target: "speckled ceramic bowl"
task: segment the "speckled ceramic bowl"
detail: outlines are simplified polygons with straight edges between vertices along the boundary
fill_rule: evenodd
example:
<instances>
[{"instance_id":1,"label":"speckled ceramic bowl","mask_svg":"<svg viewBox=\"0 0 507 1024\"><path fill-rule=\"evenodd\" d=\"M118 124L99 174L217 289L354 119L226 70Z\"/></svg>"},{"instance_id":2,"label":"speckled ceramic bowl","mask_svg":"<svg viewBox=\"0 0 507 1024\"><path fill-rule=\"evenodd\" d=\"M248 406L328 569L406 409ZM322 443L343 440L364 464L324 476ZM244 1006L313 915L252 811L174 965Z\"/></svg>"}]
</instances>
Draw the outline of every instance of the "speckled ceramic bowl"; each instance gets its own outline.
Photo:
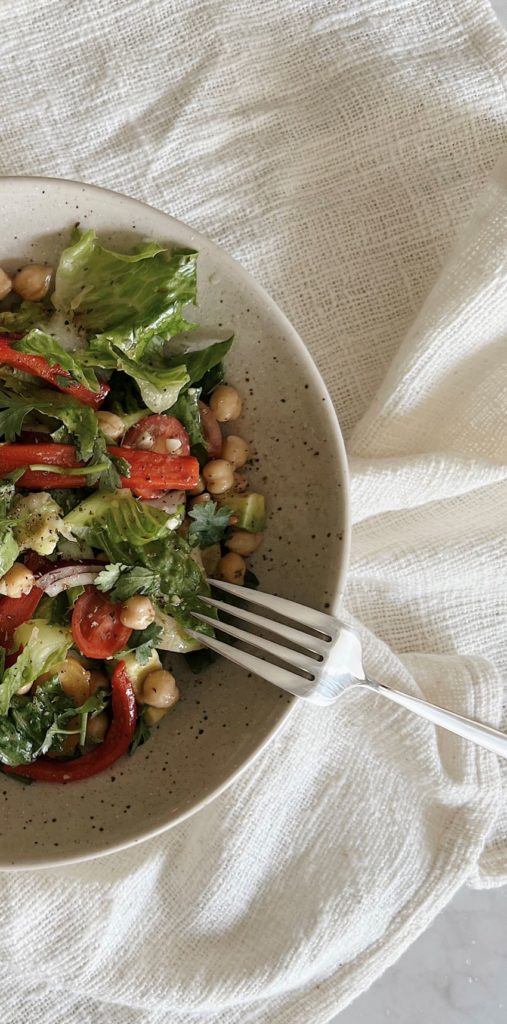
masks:
<instances>
[{"instance_id":1,"label":"speckled ceramic bowl","mask_svg":"<svg viewBox=\"0 0 507 1024\"><path fill-rule=\"evenodd\" d=\"M241 433L251 441L259 460L249 474L252 483L268 497L269 523L263 546L252 561L263 589L323 608L335 608L344 582L349 539L346 460L338 423L326 389L299 336L264 290L233 260L204 237L178 221L133 199L88 185L61 180L30 178L0 178L0 264L11 270L30 261L54 263L75 222L96 228L102 238L121 248L145 237L198 249L198 286L201 323L233 329L237 339L228 362L228 377L246 397ZM270 685L247 676L226 662L215 665L199 678L193 677L177 657L172 665L181 685L182 700L132 759L125 758L111 770L86 782L60 787L38 783L29 787L1 775L0 868L11 869L43 866L89 858L136 843L180 822L224 789L271 738L289 714L293 702Z\"/></svg>"}]
</instances>

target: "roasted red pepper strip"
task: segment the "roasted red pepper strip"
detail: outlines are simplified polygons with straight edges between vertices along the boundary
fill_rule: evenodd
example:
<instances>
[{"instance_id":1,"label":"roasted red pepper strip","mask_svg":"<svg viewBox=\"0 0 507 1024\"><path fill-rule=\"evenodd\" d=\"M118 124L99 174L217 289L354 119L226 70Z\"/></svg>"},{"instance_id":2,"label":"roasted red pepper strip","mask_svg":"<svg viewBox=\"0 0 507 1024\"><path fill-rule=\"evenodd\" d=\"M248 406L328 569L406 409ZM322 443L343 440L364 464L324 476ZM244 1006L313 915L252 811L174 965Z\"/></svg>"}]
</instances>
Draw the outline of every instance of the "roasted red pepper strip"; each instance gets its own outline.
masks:
<instances>
[{"instance_id":1,"label":"roasted red pepper strip","mask_svg":"<svg viewBox=\"0 0 507 1024\"><path fill-rule=\"evenodd\" d=\"M12 339L0 337L0 362L42 379L50 383L60 391L71 395L79 401L96 409L100 407L110 389L107 384L101 383L98 391L96 392L73 380L69 371L63 369L57 364L50 365L46 359L42 356L19 352L12 348L10 343ZM69 379L68 386L62 383L59 378Z\"/></svg>"},{"instance_id":2,"label":"roasted red pepper strip","mask_svg":"<svg viewBox=\"0 0 507 1024\"><path fill-rule=\"evenodd\" d=\"M124 661L120 661L114 671L111 683L112 709L112 721L104 740L96 749L73 760L65 762L47 757L41 757L32 764L14 767L2 765L3 770L9 774L18 775L39 781L66 783L84 780L106 770L127 752L133 737L137 718L137 708L133 686L127 674Z\"/></svg>"},{"instance_id":3,"label":"roasted red pepper strip","mask_svg":"<svg viewBox=\"0 0 507 1024\"><path fill-rule=\"evenodd\" d=\"M122 478L122 486L130 488L134 493L143 498L153 498L162 492L169 490L187 490L196 486L199 479L199 463L193 456L162 455L158 453L123 447L109 447L108 452L112 455L125 459L130 465L131 470L129 478Z\"/></svg>"},{"instance_id":4,"label":"roasted red pepper strip","mask_svg":"<svg viewBox=\"0 0 507 1024\"><path fill-rule=\"evenodd\" d=\"M122 447L109 447L108 452L112 455L125 459L131 465L131 476L121 478L123 488L129 488L137 495L143 498L152 498L167 490L191 489L198 483L199 467L197 460L190 456L173 456ZM52 465L61 468L77 468L85 465L78 460L73 446L53 443L44 445L5 444L0 446L0 477L18 468L33 465ZM87 476L46 473L42 470L27 469L18 482L19 486L30 489L75 488L90 486Z\"/></svg>"}]
</instances>

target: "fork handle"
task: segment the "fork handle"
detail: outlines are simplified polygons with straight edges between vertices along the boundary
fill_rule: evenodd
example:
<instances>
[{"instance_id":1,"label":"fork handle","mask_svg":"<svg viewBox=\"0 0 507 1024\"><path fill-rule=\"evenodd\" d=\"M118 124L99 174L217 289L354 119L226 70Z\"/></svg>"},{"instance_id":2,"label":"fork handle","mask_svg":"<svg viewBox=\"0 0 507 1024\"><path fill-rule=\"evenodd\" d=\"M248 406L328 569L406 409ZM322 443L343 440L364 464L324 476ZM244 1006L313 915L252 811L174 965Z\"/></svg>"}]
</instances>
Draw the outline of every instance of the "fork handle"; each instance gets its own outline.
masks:
<instances>
[{"instance_id":1,"label":"fork handle","mask_svg":"<svg viewBox=\"0 0 507 1024\"><path fill-rule=\"evenodd\" d=\"M448 710L439 707L421 699L394 689L386 685L367 678L361 684L369 689L406 708L420 717L424 718L444 728L493 752L502 757L507 758L507 735L499 730Z\"/></svg>"}]
</instances>

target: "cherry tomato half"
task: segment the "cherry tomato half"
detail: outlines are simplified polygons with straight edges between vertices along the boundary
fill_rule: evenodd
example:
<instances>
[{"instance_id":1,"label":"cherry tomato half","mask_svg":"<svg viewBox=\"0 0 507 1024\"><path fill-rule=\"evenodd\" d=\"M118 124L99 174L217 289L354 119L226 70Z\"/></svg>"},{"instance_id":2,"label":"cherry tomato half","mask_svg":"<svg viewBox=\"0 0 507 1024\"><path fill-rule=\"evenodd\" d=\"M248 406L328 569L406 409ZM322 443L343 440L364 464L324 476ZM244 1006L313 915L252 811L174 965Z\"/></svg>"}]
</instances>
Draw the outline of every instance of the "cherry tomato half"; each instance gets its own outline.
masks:
<instances>
[{"instance_id":1,"label":"cherry tomato half","mask_svg":"<svg viewBox=\"0 0 507 1024\"><path fill-rule=\"evenodd\" d=\"M130 637L132 630L122 624L120 618L121 604L112 602L107 595L102 593L92 586L88 586L75 603L71 623L73 639L81 653L87 657L101 659L110 657L125 647Z\"/></svg>"},{"instance_id":2,"label":"cherry tomato half","mask_svg":"<svg viewBox=\"0 0 507 1024\"><path fill-rule=\"evenodd\" d=\"M190 455L190 441L188 433L178 419L169 415L162 414L146 416L127 431L123 444L129 447L136 447L166 455L186 456ZM179 447L167 445L168 441L179 442ZM144 442L140 446L139 441Z\"/></svg>"}]
</instances>

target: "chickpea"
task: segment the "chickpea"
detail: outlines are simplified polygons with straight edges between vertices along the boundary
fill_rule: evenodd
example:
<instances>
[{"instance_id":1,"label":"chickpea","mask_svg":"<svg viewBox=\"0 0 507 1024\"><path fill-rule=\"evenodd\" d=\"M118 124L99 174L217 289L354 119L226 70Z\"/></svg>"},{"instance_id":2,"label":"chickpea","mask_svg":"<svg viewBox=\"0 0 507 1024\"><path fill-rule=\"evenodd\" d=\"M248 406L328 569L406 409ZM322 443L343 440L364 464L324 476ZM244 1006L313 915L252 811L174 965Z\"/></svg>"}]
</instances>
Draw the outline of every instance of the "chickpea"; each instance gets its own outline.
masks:
<instances>
[{"instance_id":1,"label":"chickpea","mask_svg":"<svg viewBox=\"0 0 507 1024\"><path fill-rule=\"evenodd\" d=\"M220 561L221 555L220 544L213 544L201 550L202 563L205 573L208 577L214 575Z\"/></svg>"},{"instance_id":2,"label":"chickpea","mask_svg":"<svg viewBox=\"0 0 507 1024\"><path fill-rule=\"evenodd\" d=\"M201 495L205 491L205 487L204 480L201 474L197 483L194 488L190 489L188 493L191 495Z\"/></svg>"},{"instance_id":3,"label":"chickpea","mask_svg":"<svg viewBox=\"0 0 507 1024\"><path fill-rule=\"evenodd\" d=\"M234 387L227 385L219 385L213 392L210 398L209 404L218 422L226 422L237 419L241 415L242 403L239 393Z\"/></svg>"},{"instance_id":4,"label":"chickpea","mask_svg":"<svg viewBox=\"0 0 507 1024\"><path fill-rule=\"evenodd\" d=\"M221 494L231 489L234 481L233 469L230 463L224 459L218 459L207 462L203 469L203 476L209 492L213 495L217 494Z\"/></svg>"},{"instance_id":5,"label":"chickpea","mask_svg":"<svg viewBox=\"0 0 507 1024\"><path fill-rule=\"evenodd\" d=\"M231 551L241 556L245 557L253 553L259 546L262 540L262 534L258 533L253 533L240 529L236 529L225 542L225 546Z\"/></svg>"},{"instance_id":6,"label":"chickpea","mask_svg":"<svg viewBox=\"0 0 507 1024\"><path fill-rule=\"evenodd\" d=\"M190 507L194 508L193 507L197 505L204 504L208 503L211 499L211 495L206 491L200 494L193 498L190 502Z\"/></svg>"},{"instance_id":7,"label":"chickpea","mask_svg":"<svg viewBox=\"0 0 507 1024\"><path fill-rule=\"evenodd\" d=\"M21 563L15 562L0 580L0 594L4 595L11 598L18 598L30 592L35 582L35 576L30 570Z\"/></svg>"},{"instance_id":8,"label":"chickpea","mask_svg":"<svg viewBox=\"0 0 507 1024\"><path fill-rule=\"evenodd\" d=\"M50 678L57 674L62 688L65 694L74 701L76 707L81 706L90 697L90 672L73 659L68 658L57 667L56 674L54 669L48 674Z\"/></svg>"},{"instance_id":9,"label":"chickpea","mask_svg":"<svg viewBox=\"0 0 507 1024\"><path fill-rule=\"evenodd\" d=\"M100 712L99 714L88 718L86 729L86 741L95 744L101 743L104 739L109 726L109 717L106 712Z\"/></svg>"},{"instance_id":10,"label":"chickpea","mask_svg":"<svg viewBox=\"0 0 507 1024\"><path fill-rule=\"evenodd\" d=\"M120 618L123 625L132 629L142 630L148 627L155 619L155 610L153 605L148 597L138 596L134 596L123 602L121 610Z\"/></svg>"},{"instance_id":11,"label":"chickpea","mask_svg":"<svg viewBox=\"0 0 507 1024\"><path fill-rule=\"evenodd\" d=\"M0 267L0 300L4 299L10 292L12 288L12 281L8 274Z\"/></svg>"},{"instance_id":12,"label":"chickpea","mask_svg":"<svg viewBox=\"0 0 507 1024\"><path fill-rule=\"evenodd\" d=\"M125 426L124 422L121 418L112 412L99 410L96 414L99 426L107 439L115 441L120 439L125 432Z\"/></svg>"},{"instance_id":13,"label":"chickpea","mask_svg":"<svg viewBox=\"0 0 507 1024\"><path fill-rule=\"evenodd\" d=\"M249 447L246 441L241 437L234 435L229 435L224 440L222 450L222 458L230 462L234 470L243 467L248 460L249 456Z\"/></svg>"},{"instance_id":14,"label":"chickpea","mask_svg":"<svg viewBox=\"0 0 507 1024\"><path fill-rule=\"evenodd\" d=\"M161 669L150 673L146 677L143 684L142 696L145 703L155 708L169 708L176 703L179 697L179 691L174 677L172 673L165 670Z\"/></svg>"},{"instance_id":15,"label":"chickpea","mask_svg":"<svg viewBox=\"0 0 507 1024\"><path fill-rule=\"evenodd\" d=\"M218 567L218 574L220 578L227 582L243 586L246 569L246 564L244 559L238 554L231 551L221 558Z\"/></svg>"},{"instance_id":16,"label":"chickpea","mask_svg":"<svg viewBox=\"0 0 507 1024\"><path fill-rule=\"evenodd\" d=\"M40 300L46 296L50 285L52 273L52 267L35 264L31 264L26 266L15 275L12 284L14 291L18 293L22 299L33 301Z\"/></svg>"},{"instance_id":17,"label":"chickpea","mask_svg":"<svg viewBox=\"0 0 507 1024\"><path fill-rule=\"evenodd\" d=\"M76 707L80 706L90 697L90 672L86 669L75 659L70 656L37 678L34 683L34 688L50 680L56 675L65 694L74 701Z\"/></svg>"},{"instance_id":18,"label":"chickpea","mask_svg":"<svg viewBox=\"0 0 507 1024\"><path fill-rule=\"evenodd\" d=\"M89 692L91 697L100 690L110 690L110 683L108 677L103 673L96 670L90 670L89 673L90 678L89 681Z\"/></svg>"}]
</instances>

